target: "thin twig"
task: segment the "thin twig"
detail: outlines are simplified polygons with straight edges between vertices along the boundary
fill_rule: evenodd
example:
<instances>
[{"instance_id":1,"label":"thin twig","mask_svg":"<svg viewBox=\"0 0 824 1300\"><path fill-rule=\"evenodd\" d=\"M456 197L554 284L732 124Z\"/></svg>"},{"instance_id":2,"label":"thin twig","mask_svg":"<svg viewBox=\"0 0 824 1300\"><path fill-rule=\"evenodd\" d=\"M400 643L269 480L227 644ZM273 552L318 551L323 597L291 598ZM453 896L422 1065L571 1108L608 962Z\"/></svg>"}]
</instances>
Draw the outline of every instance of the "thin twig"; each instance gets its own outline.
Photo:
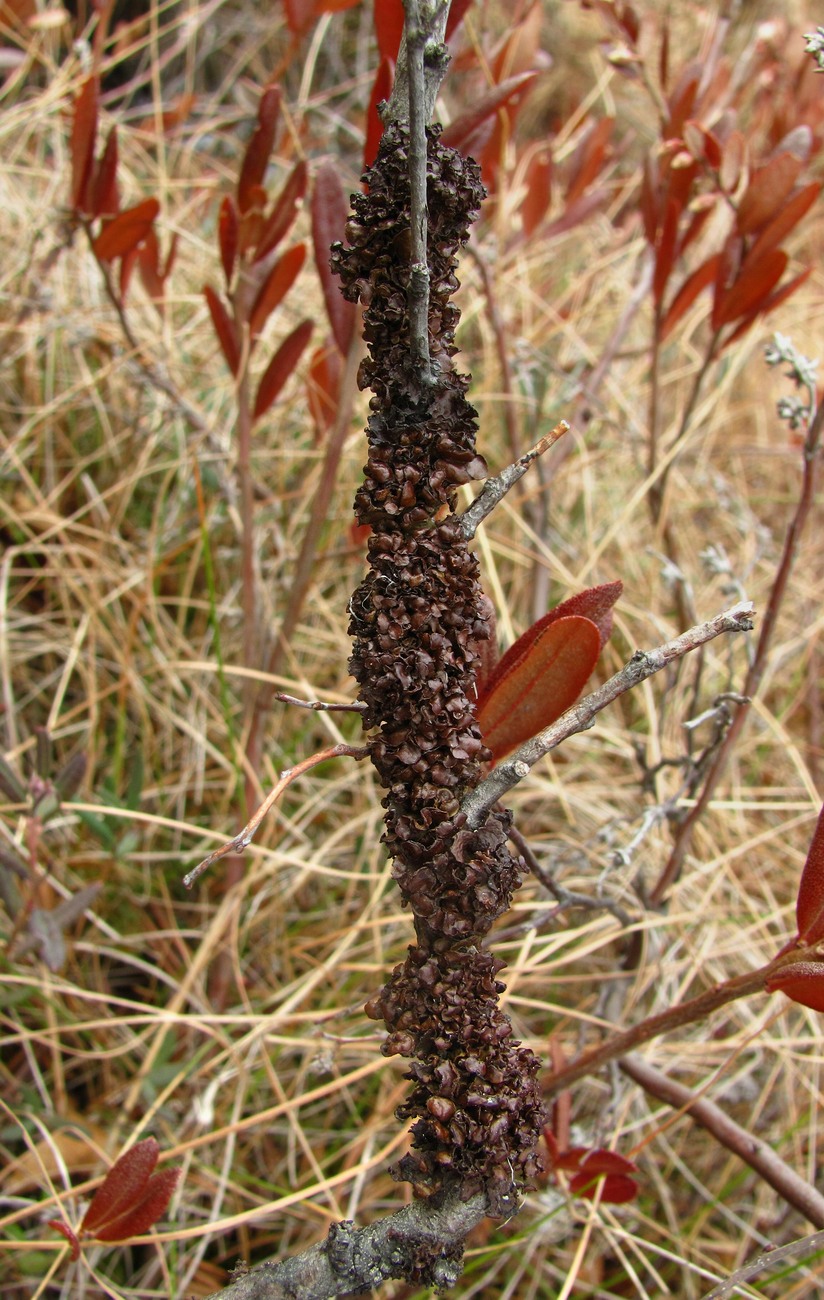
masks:
<instances>
[{"instance_id":1,"label":"thin twig","mask_svg":"<svg viewBox=\"0 0 824 1300\"><path fill-rule=\"evenodd\" d=\"M546 1095L551 1096L581 1078L598 1070L610 1062L625 1056L642 1044L672 1030L703 1021L718 1009L740 998L764 992L767 982L786 966L806 961L821 962L822 956L819 944L802 947L792 946L764 966L713 986L700 995L647 1018L623 1032L616 1033L598 1046L586 1052L549 1078L545 1084Z\"/></svg>"},{"instance_id":2,"label":"thin twig","mask_svg":"<svg viewBox=\"0 0 824 1300\"><path fill-rule=\"evenodd\" d=\"M424 61L427 42L427 32L421 20L420 0L404 0L406 12L405 26L409 106L410 251L411 260L408 289L409 344L413 361L421 368L422 379L432 382L429 342L429 296L427 178L427 146L425 106L425 76Z\"/></svg>"},{"instance_id":3,"label":"thin twig","mask_svg":"<svg viewBox=\"0 0 824 1300\"><path fill-rule=\"evenodd\" d=\"M280 702L298 707L315 711L332 711L362 713L366 711L367 706L359 701L340 703L329 702L317 700L303 700L283 692L275 692L273 698Z\"/></svg>"},{"instance_id":4,"label":"thin twig","mask_svg":"<svg viewBox=\"0 0 824 1300\"><path fill-rule=\"evenodd\" d=\"M824 1228L824 1197L808 1182L797 1174L775 1152L770 1145L736 1123L716 1104L655 1069L637 1055L630 1055L618 1060L619 1068L651 1095L686 1114L712 1134L716 1140L747 1164L792 1206L802 1214L817 1228Z\"/></svg>"},{"instance_id":5,"label":"thin twig","mask_svg":"<svg viewBox=\"0 0 824 1300\"><path fill-rule=\"evenodd\" d=\"M549 434L541 438L537 444L517 460L492 478L487 479L482 490L472 503L459 517L461 532L465 539L470 540L475 534L479 525L492 511L512 487L527 471L532 462L542 455L568 431L570 426L567 421L561 420Z\"/></svg>"},{"instance_id":6,"label":"thin twig","mask_svg":"<svg viewBox=\"0 0 824 1300\"><path fill-rule=\"evenodd\" d=\"M752 1261L738 1269L726 1280L705 1296L702 1300L725 1300L736 1292L742 1284L777 1265L789 1262L798 1263L804 1260L824 1253L824 1232L817 1232L806 1237L762 1253Z\"/></svg>"},{"instance_id":7,"label":"thin twig","mask_svg":"<svg viewBox=\"0 0 824 1300\"><path fill-rule=\"evenodd\" d=\"M485 811L492 807L504 794L524 778L535 763L569 737L592 726L597 714L621 695L632 689L670 663L725 632L748 631L752 629L754 608L752 601L743 601L705 623L697 625L673 640L649 651L637 651L626 665L603 685L565 712L559 719L516 750L482 782L466 796L461 806L471 828L477 826Z\"/></svg>"},{"instance_id":8,"label":"thin twig","mask_svg":"<svg viewBox=\"0 0 824 1300\"><path fill-rule=\"evenodd\" d=\"M509 832L509 837L523 857L530 871L540 883L558 902L558 911L573 907L580 907L592 911L609 911L624 927L628 927L633 923L631 917L620 905L610 900L593 898L588 895L567 889L556 881L551 871L543 866L526 838L516 827L512 826Z\"/></svg>"},{"instance_id":9,"label":"thin twig","mask_svg":"<svg viewBox=\"0 0 824 1300\"><path fill-rule=\"evenodd\" d=\"M211 853L183 878L184 885L189 889L204 872L217 861L230 854L240 854L248 847L261 823L273 805L283 792L296 778L317 765L332 758L347 756L361 760L368 756L368 747L340 744L315 754L304 760L293 768L284 770L276 784L239 834Z\"/></svg>"},{"instance_id":10,"label":"thin twig","mask_svg":"<svg viewBox=\"0 0 824 1300\"><path fill-rule=\"evenodd\" d=\"M757 695L766 666L775 628L805 525L815 498L817 464L824 427L824 402L821 401L810 424L804 446L802 487L795 513L786 533L782 554L769 597L754 656L741 691L750 701ZM724 772L731 752L749 715L750 703L745 701L737 711L708 773L702 790L694 806L679 827L669 858L650 896L651 903L658 904L679 876L690 846L694 829L701 819Z\"/></svg>"},{"instance_id":11,"label":"thin twig","mask_svg":"<svg viewBox=\"0 0 824 1300\"><path fill-rule=\"evenodd\" d=\"M423 21L418 25L426 27L428 39L424 55L424 84L423 117L426 123L432 116L439 88L447 69L449 61L448 51L444 43L446 26L451 0L415 0L421 7L419 16ZM381 110L381 116L384 123L396 122L409 123L409 88L407 43L408 9L407 5L407 19L397 59L394 85L389 101Z\"/></svg>"}]
</instances>

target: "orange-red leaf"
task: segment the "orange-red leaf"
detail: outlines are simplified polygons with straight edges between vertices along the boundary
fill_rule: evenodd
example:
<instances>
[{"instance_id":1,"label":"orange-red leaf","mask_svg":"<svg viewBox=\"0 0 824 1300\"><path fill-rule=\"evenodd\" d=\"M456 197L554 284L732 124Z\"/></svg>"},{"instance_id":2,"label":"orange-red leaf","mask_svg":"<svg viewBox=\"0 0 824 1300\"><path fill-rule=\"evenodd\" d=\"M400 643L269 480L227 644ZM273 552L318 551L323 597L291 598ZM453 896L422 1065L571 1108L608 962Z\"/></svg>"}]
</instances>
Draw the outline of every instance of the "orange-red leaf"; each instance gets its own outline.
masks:
<instances>
[{"instance_id":1,"label":"orange-red leaf","mask_svg":"<svg viewBox=\"0 0 824 1300\"><path fill-rule=\"evenodd\" d=\"M804 165L803 161L788 151L775 156L766 164L755 171L739 203L737 215L737 230L743 235L755 232L776 215L788 197Z\"/></svg>"},{"instance_id":2,"label":"orange-red leaf","mask_svg":"<svg viewBox=\"0 0 824 1300\"><path fill-rule=\"evenodd\" d=\"M315 0L285 0L285 9L288 27L294 36L299 36L309 27L315 16Z\"/></svg>"},{"instance_id":3,"label":"orange-red leaf","mask_svg":"<svg viewBox=\"0 0 824 1300\"><path fill-rule=\"evenodd\" d=\"M146 1232L165 1212L182 1172L179 1167L169 1167L151 1176L137 1201L119 1216L112 1218L102 1227L93 1232L95 1239L105 1242L123 1241Z\"/></svg>"},{"instance_id":4,"label":"orange-red leaf","mask_svg":"<svg viewBox=\"0 0 824 1300\"><path fill-rule=\"evenodd\" d=\"M620 580L587 589L560 603L529 627L500 659L484 681L478 681L477 686L480 704L488 692L492 690L500 678L508 673L520 660L532 644L550 624L564 618L575 615L589 619L597 627L599 634L599 651L603 648L612 631L612 608L621 595L624 584Z\"/></svg>"},{"instance_id":5,"label":"orange-red leaf","mask_svg":"<svg viewBox=\"0 0 824 1300\"><path fill-rule=\"evenodd\" d=\"M159 201L155 198L149 198L128 209L121 212L109 222L105 224L93 244L94 253L100 261L109 261L135 250L146 236L159 211Z\"/></svg>"},{"instance_id":6,"label":"orange-red leaf","mask_svg":"<svg viewBox=\"0 0 824 1300\"><path fill-rule=\"evenodd\" d=\"M309 364L307 378L308 402L318 439L332 427L337 410L342 368L341 355L331 338L321 347L314 350Z\"/></svg>"},{"instance_id":7,"label":"orange-red leaf","mask_svg":"<svg viewBox=\"0 0 824 1300\"><path fill-rule=\"evenodd\" d=\"M305 194L308 181L308 169L305 161L301 160L295 166L274 203L270 214L262 224L255 253L255 260L259 261L277 246L287 233L294 221L301 201Z\"/></svg>"},{"instance_id":8,"label":"orange-red leaf","mask_svg":"<svg viewBox=\"0 0 824 1300\"><path fill-rule=\"evenodd\" d=\"M92 171L98 112L98 87L96 77L91 76L85 81L75 101L70 146L72 168L71 187L71 206L76 211L87 211L87 193Z\"/></svg>"},{"instance_id":9,"label":"orange-red leaf","mask_svg":"<svg viewBox=\"0 0 824 1300\"><path fill-rule=\"evenodd\" d=\"M332 274L329 257L331 243L343 238L348 212L348 205L336 166L329 160L319 167L314 183L311 201L311 218L314 255L328 317L337 346L343 355L347 354L353 335L356 317L356 306L342 298L338 279Z\"/></svg>"},{"instance_id":10,"label":"orange-red leaf","mask_svg":"<svg viewBox=\"0 0 824 1300\"><path fill-rule=\"evenodd\" d=\"M452 34L462 20L472 3L472 0L452 0L446 26L445 37L448 42ZM377 5L382 0L376 0Z\"/></svg>"},{"instance_id":11,"label":"orange-red leaf","mask_svg":"<svg viewBox=\"0 0 824 1300\"><path fill-rule=\"evenodd\" d=\"M71 1250L71 1257L73 1261L78 1260L80 1255L80 1244L76 1234L70 1226L61 1220L57 1219L51 1219L47 1221L47 1225L63 1235L69 1243Z\"/></svg>"},{"instance_id":12,"label":"orange-red leaf","mask_svg":"<svg viewBox=\"0 0 824 1300\"><path fill-rule=\"evenodd\" d=\"M142 1196L157 1163L159 1152L159 1146L155 1139L150 1137L136 1144L121 1156L110 1169L94 1196L81 1223L81 1231L98 1235L99 1231L128 1211Z\"/></svg>"},{"instance_id":13,"label":"orange-red leaf","mask_svg":"<svg viewBox=\"0 0 824 1300\"><path fill-rule=\"evenodd\" d=\"M521 207L521 216L525 235L529 238L545 218L550 208L552 192L553 166L551 147L546 144L533 152L525 171L525 192Z\"/></svg>"},{"instance_id":14,"label":"orange-red leaf","mask_svg":"<svg viewBox=\"0 0 824 1300\"><path fill-rule=\"evenodd\" d=\"M394 63L391 58L383 57L380 62L373 85L367 112L366 130L363 159L364 169L370 167L376 158L384 127L378 112L378 105L390 96L394 78Z\"/></svg>"},{"instance_id":15,"label":"orange-red leaf","mask_svg":"<svg viewBox=\"0 0 824 1300\"><path fill-rule=\"evenodd\" d=\"M394 63L397 58L404 24L405 16L402 0L374 0L373 9L373 17L379 52L382 60L390 60Z\"/></svg>"},{"instance_id":16,"label":"orange-red leaf","mask_svg":"<svg viewBox=\"0 0 824 1300\"><path fill-rule=\"evenodd\" d=\"M300 323L282 343L268 365L262 376L258 387L253 414L253 419L258 419L269 409L296 366L313 330L313 322L307 319Z\"/></svg>"},{"instance_id":17,"label":"orange-red leaf","mask_svg":"<svg viewBox=\"0 0 824 1300\"><path fill-rule=\"evenodd\" d=\"M237 375L240 364L240 344L235 326L229 315L223 302L211 285L206 284L203 289L215 331L225 359L233 375Z\"/></svg>"},{"instance_id":18,"label":"orange-red leaf","mask_svg":"<svg viewBox=\"0 0 824 1300\"><path fill-rule=\"evenodd\" d=\"M93 217L113 215L117 213L119 205L117 181L118 151L117 130L113 127L109 134L101 157L93 171L93 177L89 189L89 211Z\"/></svg>"},{"instance_id":19,"label":"orange-red leaf","mask_svg":"<svg viewBox=\"0 0 824 1300\"><path fill-rule=\"evenodd\" d=\"M282 95L280 88L270 84L263 90L258 109L258 122L246 149L238 181L237 192L238 207L241 215L256 203L257 190L263 182L274 142Z\"/></svg>"},{"instance_id":20,"label":"orange-red leaf","mask_svg":"<svg viewBox=\"0 0 824 1300\"><path fill-rule=\"evenodd\" d=\"M818 943L824 936L824 806L822 806L802 873L797 899L796 913L799 937L808 944Z\"/></svg>"},{"instance_id":21,"label":"orange-red leaf","mask_svg":"<svg viewBox=\"0 0 824 1300\"><path fill-rule=\"evenodd\" d=\"M497 760L550 724L575 702L596 663L601 647L599 629L590 619L580 616L562 617L545 627L531 642L525 651L505 673L494 673L494 682L478 706L477 714L484 741Z\"/></svg>"},{"instance_id":22,"label":"orange-red leaf","mask_svg":"<svg viewBox=\"0 0 824 1300\"><path fill-rule=\"evenodd\" d=\"M812 182L792 197L760 233L754 243L750 254L753 258L757 258L770 249L777 246L794 228L816 201L821 191L821 182Z\"/></svg>"},{"instance_id":23,"label":"orange-red leaf","mask_svg":"<svg viewBox=\"0 0 824 1300\"><path fill-rule=\"evenodd\" d=\"M664 318L661 329L661 339L665 339L676 324L703 290L714 282L719 268L720 255L716 254L709 258L688 276L676 294Z\"/></svg>"},{"instance_id":24,"label":"orange-red leaf","mask_svg":"<svg viewBox=\"0 0 824 1300\"><path fill-rule=\"evenodd\" d=\"M680 209L676 202L670 200L667 206L665 218L656 250L655 271L653 281L653 296L656 303L660 303L673 266L678 232Z\"/></svg>"},{"instance_id":25,"label":"orange-red leaf","mask_svg":"<svg viewBox=\"0 0 824 1300\"><path fill-rule=\"evenodd\" d=\"M226 196L221 203L218 220L218 239L223 270L227 288L231 282L237 256L239 237L239 226L238 213L234 203L230 196Z\"/></svg>"},{"instance_id":26,"label":"orange-red leaf","mask_svg":"<svg viewBox=\"0 0 824 1300\"><path fill-rule=\"evenodd\" d=\"M601 170L606 156L607 148L615 122L615 118L605 117L596 122L586 131L573 156L565 202L570 204L583 194Z\"/></svg>"},{"instance_id":27,"label":"orange-red leaf","mask_svg":"<svg viewBox=\"0 0 824 1300\"><path fill-rule=\"evenodd\" d=\"M471 152L476 136L501 109L528 87L537 75L536 71L529 71L509 78L480 97L475 106L459 116L444 130L442 140L444 144L461 152Z\"/></svg>"},{"instance_id":28,"label":"orange-red leaf","mask_svg":"<svg viewBox=\"0 0 824 1300\"><path fill-rule=\"evenodd\" d=\"M794 1001L820 1012L824 1012L824 964L809 962L799 962L788 965L767 980L765 986L768 992L782 991Z\"/></svg>"},{"instance_id":29,"label":"orange-red leaf","mask_svg":"<svg viewBox=\"0 0 824 1300\"><path fill-rule=\"evenodd\" d=\"M789 259L787 253L779 249L770 249L763 256L755 260L749 257L745 258L738 275L731 287L722 297L713 313L713 327L718 328L752 312L762 310L768 296L781 279Z\"/></svg>"},{"instance_id":30,"label":"orange-red leaf","mask_svg":"<svg viewBox=\"0 0 824 1300\"><path fill-rule=\"evenodd\" d=\"M262 330L270 314L281 302L292 286L304 263L306 252L305 243L299 243L288 250L277 260L260 290L254 304L250 319L250 333L253 340Z\"/></svg>"}]
</instances>

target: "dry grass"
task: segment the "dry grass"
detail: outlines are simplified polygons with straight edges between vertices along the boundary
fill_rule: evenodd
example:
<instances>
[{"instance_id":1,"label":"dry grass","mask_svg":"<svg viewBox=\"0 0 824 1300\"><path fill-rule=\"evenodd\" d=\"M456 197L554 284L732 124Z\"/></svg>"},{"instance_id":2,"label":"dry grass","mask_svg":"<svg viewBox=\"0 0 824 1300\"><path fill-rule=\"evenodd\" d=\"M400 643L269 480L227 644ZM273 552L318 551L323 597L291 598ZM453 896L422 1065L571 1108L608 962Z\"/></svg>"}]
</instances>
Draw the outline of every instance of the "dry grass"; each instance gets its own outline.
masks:
<instances>
[{"instance_id":1,"label":"dry grass","mask_svg":"<svg viewBox=\"0 0 824 1300\"><path fill-rule=\"evenodd\" d=\"M27 774L37 726L49 728L60 762L82 749L90 759L86 785L32 845L20 807L2 808L2 835L35 854L40 902L50 906L91 881L104 886L56 974L29 957L2 958L0 1297L197 1297L218 1288L235 1262L299 1250L342 1216L368 1222L408 1195L386 1172L406 1140L392 1113L403 1094L402 1063L380 1056L380 1032L361 1009L411 936L380 847L380 797L367 767L339 759L295 783L248 853L242 880L225 890L220 867L187 895L180 877L237 827L245 756L239 522L235 501L232 391L208 325L200 285L218 274L213 235L217 198L237 175L238 131L286 44L263 11L215 4L202 12L157 11L171 34L146 45L152 78L202 97L177 135L154 135L151 95L125 101L122 157L127 198L156 192L182 243L164 323L136 287L128 309L135 334L205 421L205 436L141 372L82 244L59 248L67 182L66 109L82 70L49 27L29 38L30 57L0 96L0 347L0 672L3 752ZM666 912L644 912L635 887L656 881L671 840L641 789L636 746L649 764L684 752L683 720L744 678L745 643L713 643L696 705L692 671L653 680L533 772L510 798L521 829L567 887L623 904L644 942L638 968L621 971L622 927L608 911L557 912L554 901L529 880L500 928L509 1008L519 1034L543 1055L554 1032L571 1055L610 1022L630 1023L770 958L792 930L795 888L820 798L821 520L804 539L754 715ZM567 1201L551 1188L535 1193L512 1225L492 1225L470 1245L461 1298L699 1297L764 1243L801 1236L808 1226L741 1163L616 1073L578 1085L573 1094L578 1137L636 1155L642 1171L640 1201L624 1209ZM620 575L626 587L603 672L678 631L647 506L644 463L649 374L647 309L642 309L608 374L586 436L575 434L546 492L536 476L501 506L478 543L506 640L531 622L535 604ZM671 514L699 618L730 604L729 577L708 575L700 553L723 545L733 577L762 610L800 483L799 451L773 411L783 385L759 358L766 324L724 357L704 395L670 480ZM641 237L617 218L617 207L550 245L504 246L490 225L478 237L517 358L523 440L575 408L575 377L602 355L637 279ZM734 1004L712 1021L647 1045L646 1058L718 1101L811 1181L817 1173L822 1057L817 1016L778 997ZM258 598L266 627L276 627L321 466L301 383L294 381L256 436ZM348 441L307 604L277 687L302 696L350 699L346 603L363 567L347 529L362 456L362 401ZM77 1220L104 1163L149 1132L185 1174L164 1227L137 1246L91 1248L73 1265L45 1218ZM353 14L325 22L285 85L312 152L337 151L356 168L355 110L370 75ZM490 464L506 462L501 375L476 267L463 264L464 345ZM355 718L276 707L269 718L259 788L315 749L359 735ZM822 339L822 223L818 216L792 250L817 270L770 324L814 356ZM664 409L672 429L701 355L703 304L697 305L665 359ZM575 75L601 81L602 103L636 102L596 59L578 51ZM809 1272L741 1291L741 1295L812 1296ZM303 272L298 304L278 318L283 333L321 300L311 272ZM216 1000L210 976L219 955L229 971ZM550 508L543 537L533 527L542 493ZM164 69L162 49L175 38L183 52ZM413 1296L412 1289L387 1283L380 1297Z\"/></svg>"}]
</instances>

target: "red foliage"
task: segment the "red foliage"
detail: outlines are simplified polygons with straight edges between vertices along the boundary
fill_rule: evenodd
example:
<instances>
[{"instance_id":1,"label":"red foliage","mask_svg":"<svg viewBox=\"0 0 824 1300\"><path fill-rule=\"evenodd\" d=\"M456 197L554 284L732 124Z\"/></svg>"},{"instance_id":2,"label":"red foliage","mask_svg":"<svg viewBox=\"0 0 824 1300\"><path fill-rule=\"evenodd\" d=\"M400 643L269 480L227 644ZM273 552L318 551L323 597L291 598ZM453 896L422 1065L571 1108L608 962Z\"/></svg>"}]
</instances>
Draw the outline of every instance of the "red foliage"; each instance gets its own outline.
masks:
<instances>
[{"instance_id":1,"label":"red foliage","mask_svg":"<svg viewBox=\"0 0 824 1300\"><path fill-rule=\"evenodd\" d=\"M258 419L269 409L296 366L313 330L313 322L307 319L302 322L286 337L270 361L263 374L259 383L253 413L254 418Z\"/></svg>"},{"instance_id":2,"label":"red foliage","mask_svg":"<svg viewBox=\"0 0 824 1300\"><path fill-rule=\"evenodd\" d=\"M342 298L337 278L332 275L329 259L329 250L332 243L343 238L349 207L336 166L330 161L322 163L315 178L311 202L312 235L316 265L322 288L327 314L337 346L343 355L347 353L353 336L356 317L356 306Z\"/></svg>"},{"instance_id":3,"label":"red foliage","mask_svg":"<svg viewBox=\"0 0 824 1300\"><path fill-rule=\"evenodd\" d=\"M824 805L820 812L803 870L797 898L796 912L799 938L807 944L817 943L824 938Z\"/></svg>"},{"instance_id":4,"label":"red foliage","mask_svg":"<svg viewBox=\"0 0 824 1300\"><path fill-rule=\"evenodd\" d=\"M94 255L101 261L110 261L124 256L137 248L146 237L159 211L159 201L154 198L149 198L128 209L124 210L105 224L93 244Z\"/></svg>"}]
</instances>

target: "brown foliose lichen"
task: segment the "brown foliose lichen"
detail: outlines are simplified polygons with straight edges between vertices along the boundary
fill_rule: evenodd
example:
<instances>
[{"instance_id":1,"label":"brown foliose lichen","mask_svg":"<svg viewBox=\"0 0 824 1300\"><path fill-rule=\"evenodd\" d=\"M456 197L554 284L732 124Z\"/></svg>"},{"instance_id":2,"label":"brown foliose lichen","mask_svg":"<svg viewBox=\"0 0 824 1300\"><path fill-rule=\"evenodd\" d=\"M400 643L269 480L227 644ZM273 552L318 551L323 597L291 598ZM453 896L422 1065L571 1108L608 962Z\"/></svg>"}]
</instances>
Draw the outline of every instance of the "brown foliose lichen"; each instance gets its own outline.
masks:
<instances>
[{"instance_id":1,"label":"brown foliose lichen","mask_svg":"<svg viewBox=\"0 0 824 1300\"><path fill-rule=\"evenodd\" d=\"M477 566L455 520L456 487L487 472L475 448L477 414L466 399L467 378L453 368L457 253L466 242L483 195L478 166L439 143L439 128L429 130L428 170L429 344L435 382L429 382L411 360L407 300L410 216L406 128L394 124L385 131L377 161L367 173L368 192L354 196L346 244L333 245L332 262L348 300L362 300L368 353L358 381L373 391L368 427L368 459L354 505L360 522L371 525L367 576L351 598L352 671L359 684L372 758L385 791L385 836L397 883L414 916L417 944L366 1009L390 1030L383 1050L412 1057L413 1091L398 1116L413 1119L413 1148L395 1170L425 1196L457 1183L464 1197L486 1190L493 1213L511 1205L512 1186L530 1181L537 1168L535 1148L543 1117L534 1056L511 1038L511 1025L498 1006L500 961L478 948L482 938L510 904L524 867L508 846L509 813L492 810L478 827L468 828L460 801L480 781L488 757L473 709L478 644L490 636Z\"/></svg>"}]
</instances>

